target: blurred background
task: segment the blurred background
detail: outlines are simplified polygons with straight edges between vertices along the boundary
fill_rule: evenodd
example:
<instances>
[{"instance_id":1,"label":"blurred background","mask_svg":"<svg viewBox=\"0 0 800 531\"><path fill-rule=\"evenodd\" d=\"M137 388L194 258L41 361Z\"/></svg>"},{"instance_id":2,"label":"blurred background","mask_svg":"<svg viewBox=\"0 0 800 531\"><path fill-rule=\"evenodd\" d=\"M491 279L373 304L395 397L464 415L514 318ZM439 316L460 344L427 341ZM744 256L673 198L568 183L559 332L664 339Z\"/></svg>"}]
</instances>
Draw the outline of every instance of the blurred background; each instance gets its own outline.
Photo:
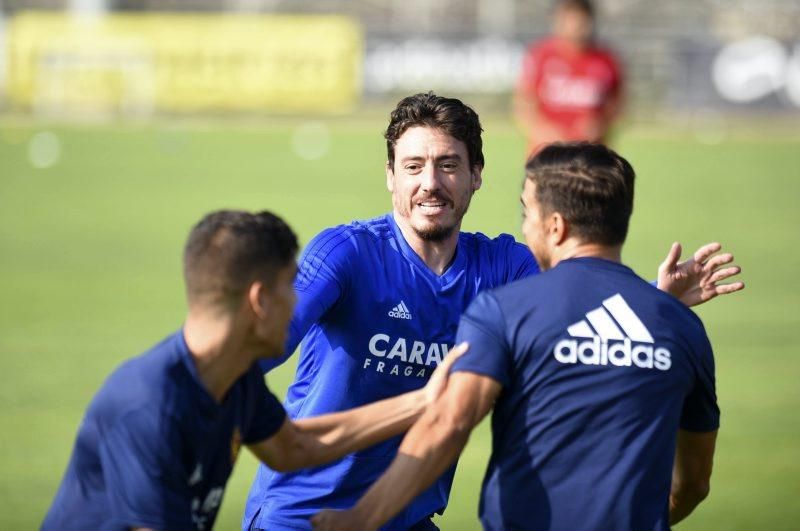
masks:
<instances>
[{"instance_id":1,"label":"blurred background","mask_svg":"<svg viewBox=\"0 0 800 531\"><path fill-rule=\"evenodd\" d=\"M465 220L464 230L519 234L518 198L527 141L512 117L511 98L527 43L550 33L552 4L546 0L160 0L0 0L0 471L0 529L37 529L61 479L84 408L107 374L124 359L141 352L180 325L185 310L180 269L181 247L190 228L206 211L221 208L271 209L285 218L305 243L324 227L381 214L391 208L384 182L385 144L381 136L396 101L407 94L429 90L463 99L478 111L485 129L486 179ZM800 289L797 282L800 181L800 3L795 0L608 0L597 2L597 36L617 54L626 72L625 106L610 142L638 169L637 201L624 259L646 278L653 278L672 241L681 241L687 251L711 240L721 240L745 270L746 291L698 308L715 346L722 420L711 496L680 529L797 529L800 521L800 385ZM472 439L460 463L450 507L436 522L445 530L477 529L477 500L491 440L485 423ZM242 452L217 522L218 529L236 529L256 464ZM281 397L293 375L293 360L268 376L269 386Z\"/></svg>"}]
</instances>

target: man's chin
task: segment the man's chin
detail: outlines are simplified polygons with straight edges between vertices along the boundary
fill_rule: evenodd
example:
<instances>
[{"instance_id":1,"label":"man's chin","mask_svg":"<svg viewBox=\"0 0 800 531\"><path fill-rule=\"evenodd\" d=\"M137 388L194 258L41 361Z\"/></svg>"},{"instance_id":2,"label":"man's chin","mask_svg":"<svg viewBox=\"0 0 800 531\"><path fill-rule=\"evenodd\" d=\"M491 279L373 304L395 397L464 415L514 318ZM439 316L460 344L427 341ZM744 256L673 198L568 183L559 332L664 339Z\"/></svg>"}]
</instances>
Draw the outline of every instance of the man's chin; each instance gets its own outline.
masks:
<instances>
[{"instance_id":1,"label":"man's chin","mask_svg":"<svg viewBox=\"0 0 800 531\"><path fill-rule=\"evenodd\" d=\"M454 225L447 225L441 224L429 223L422 225L418 225L414 227L415 233L423 240L431 242L440 242L445 240L452 236L456 228Z\"/></svg>"}]
</instances>

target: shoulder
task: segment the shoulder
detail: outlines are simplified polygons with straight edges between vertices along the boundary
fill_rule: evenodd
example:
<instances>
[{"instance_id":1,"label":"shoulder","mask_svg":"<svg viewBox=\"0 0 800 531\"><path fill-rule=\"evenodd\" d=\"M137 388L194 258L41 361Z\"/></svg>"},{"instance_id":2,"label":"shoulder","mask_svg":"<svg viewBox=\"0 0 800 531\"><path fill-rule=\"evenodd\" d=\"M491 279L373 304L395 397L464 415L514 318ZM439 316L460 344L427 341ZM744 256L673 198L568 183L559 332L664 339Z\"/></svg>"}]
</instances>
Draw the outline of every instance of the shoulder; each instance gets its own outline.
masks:
<instances>
[{"instance_id":1,"label":"shoulder","mask_svg":"<svg viewBox=\"0 0 800 531\"><path fill-rule=\"evenodd\" d=\"M599 43L591 48L591 57L595 60L606 64L618 70L620 63L618 54L611 48L601 43Z\"/></svg>"},{"instance_id":2,"label":"shoulder","mask_svg":"<svg viewBox=\"0 0 800 531\"><path fill-rule=\"evenodd\" d=\"M477 260L484 261L503 274L503 283L528 276L539 272L538 266L530 250L524 245L516 241L514 237L508 234L501 234L496 237L492 238L478 232L474 233L462 232L460 236L460 245Z\"/></svg>"},{"instance_id":3,"label":"shoulder","mask_svg":"<svg viewBox=\"0 0 800 531\"><path fill-rule=\"evenodd\" d=\"M555 48L555 39L551 37L545 37L543 38L537 39L530 42L527 47L527 52L529 55L533 55L550 52Z\"/></svg>"},{"instance_id":4,"label":"shoulder","mask_svg":"<svg viewBox=\"0 0 800 531\"><path fill-rule=\"evenodd\" d=\"M139 411L138 415L145 414L159 415L158 411L166 411L174 405L176 396L186 384L187 371L178 349L180 332L176 332L141 355L124 361L110 374L95 397L91 407L94 414L108 421L125 416L130 412Z\"/></svg>"},{"instance_id":5,"label":"shoulder","mask_svg":"<svg viewBox=\"0 0 800 531\"><path fill-rule=\"evenodd\" d=\"M502 233L493 238L479 232L461 232L459 236L460 243L471 249L492 253L500 253L510 251L514 251L519 248L521 248L527 251L526 247L516 241L514 237L508 234Z\"/></svg>"},{"instance_id":6,"label":"shoulder","mask_svg":"<svg viewBox=\"0 0 800 531\"><path fill-rule=\"evenodd\" d=\"M304 258L313 256L322 258L331 255L352 253L381 241L392 239L392 231L386 216L365 220L359 220L325 229L315 236L306 247L303 253Z\"/></svg>"},{"instance_id":7,"label":"shoulder","mask_svg":"<svg viewBox=\"0 0 800 531\"><path fill-rule=\"evenodd\" d=\"M706 338L706 333L704 325L701 319L694 311L672 295L661 290L649 283L646 283L646 289L653 293L653 297L658 301L660 310L662 314L669 322L674 324L675 329L680 330L688 336L695 338L702 337Z\"/></svg>"}]
</instances>

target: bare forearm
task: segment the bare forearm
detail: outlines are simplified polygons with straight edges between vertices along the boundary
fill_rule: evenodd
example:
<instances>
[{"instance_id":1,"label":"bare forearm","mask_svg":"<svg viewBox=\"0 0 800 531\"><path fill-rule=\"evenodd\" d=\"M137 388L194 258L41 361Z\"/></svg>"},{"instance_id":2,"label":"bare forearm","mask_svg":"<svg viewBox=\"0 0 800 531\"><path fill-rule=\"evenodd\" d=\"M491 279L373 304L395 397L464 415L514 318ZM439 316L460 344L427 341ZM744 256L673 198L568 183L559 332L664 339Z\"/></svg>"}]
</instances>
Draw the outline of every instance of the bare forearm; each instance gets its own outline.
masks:
<instances>
[{"instance_id":1,"label":"bare forearm","mask_svg":"<svg viewBox=\"0 0 800 531\"><path fill-rule=\"evenodd\" d=\"M466 444L471 430L465 425L460 426L442 420L434 413L426 413L409 431L402 444L396 457L387 471L370 489L353 509L358 521L364 522L367 529L377 528L385 523L398 513L419 494L430 485L455 461Z\"/></svg>"},{"instance_id":2,"label":"bare forearm","mask_svg":"<svg viewBox=\"0 0 800 531\"><path fill-rule=\"evenodd\" d=\"M304 466L312 466L334 460L354 451L370 446L407 430L421 414L426 403L424 394L422 390L408 393L347 411L294 421L295 425L302 435L309 437L314 442L304 458Z\"/></svg>"},{"instance_id":3,"label":"bare forearm","mask_svg":"<svg viewBox=\"0 0 800 531\"><path fill-rule=\"evenodd\" d=\"M688 516L709 494L716 437L716 431L710 432L691 432L680 429L676 441L676 452L673 469L670 497L670 524L676 524Z\"/></svg>"}]
</instances>

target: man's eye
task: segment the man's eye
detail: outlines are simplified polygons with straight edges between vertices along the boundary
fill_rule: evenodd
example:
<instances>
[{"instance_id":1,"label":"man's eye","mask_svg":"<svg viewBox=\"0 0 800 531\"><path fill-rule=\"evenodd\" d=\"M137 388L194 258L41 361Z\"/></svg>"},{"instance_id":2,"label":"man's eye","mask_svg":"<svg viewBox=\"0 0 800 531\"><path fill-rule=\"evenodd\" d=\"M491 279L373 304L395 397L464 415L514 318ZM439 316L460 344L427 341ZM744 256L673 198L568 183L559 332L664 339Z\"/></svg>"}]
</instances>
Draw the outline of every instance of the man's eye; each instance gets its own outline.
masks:
<instances>
[{"instance_id":1,"label":"man's eye","mask_svg":"<svg viewBox=\"0 0 800 531\"><path fill-rule=\"evenodd\" d=\"M454 163L446 163L441 165L441 168L445 171L454 171L457 169L457 165Z\"/></svg>"}]
</instances>

